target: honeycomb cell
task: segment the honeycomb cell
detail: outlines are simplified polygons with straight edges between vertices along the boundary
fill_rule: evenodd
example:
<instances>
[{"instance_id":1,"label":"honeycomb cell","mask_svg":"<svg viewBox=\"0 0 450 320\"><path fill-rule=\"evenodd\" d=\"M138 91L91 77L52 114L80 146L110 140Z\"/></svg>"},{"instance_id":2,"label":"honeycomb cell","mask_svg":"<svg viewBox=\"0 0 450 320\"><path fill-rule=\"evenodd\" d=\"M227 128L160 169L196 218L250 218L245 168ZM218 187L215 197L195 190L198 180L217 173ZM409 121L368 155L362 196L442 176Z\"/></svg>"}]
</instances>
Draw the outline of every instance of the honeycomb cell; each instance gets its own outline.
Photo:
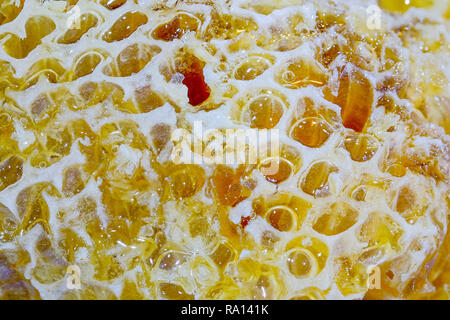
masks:
<instances>
[{"instance_id":1,"label":"honeycomb cell","mask_svg":"<svg viewBox=\"0 0 450 320\"><path fill-rule=\"evenodd\" d=\"M340 49L338 45L334 44L319 53L319 60L324 67L329 67L332 62L337 58L340 53Z\"/></svg>"},{"instance_id":2,"label":"honeycomb cell","mask_svg":"<svg viewBox=\"0 0 450 320\"><path fill-rule=\"evenodd\" d=\"M367 247L384 246L393 250L398 250L400 245L399 242L400 239L404 233L400 225L387 215L379 212L373 212L369 216L359 229L357 236L360 241L364 243L367 243Z\"/></svg>"},{"instance_id":3,"label":"honeycomb cell","mask_svg":"<svg viewBox=\"0 0 450 320\"><path fill-rule=\"evenodd\" d=\"M3 162L0 166L0 191L15 183L21 179L23 174L23 160L19 157L15 156L11 156L10 158Z\"/></svg>"},{"instance_id":4,"label":"honeycomb cell","mask_svg":"<svg viewBox=\"0 0 450 320\"><path fill-rule=\"evenodd\" d=\"M11 282L19 280L21 276L19 272L14 268L13 264L9 261L8 256L6 253L2 252L0 254L0 288L4 283Z\"/></svg>"},{"instance_id":5,"label":"honeycomb cell","mask_svg":"<svg viewBox=\"0 0 450 320\"><path fill-rule=\"evenodd\" d=\"M67 264L64 260L58 253L55 247L54 247L52 239L50 239L48 235L42 231L40 231L34 248L36 255L36 261L35 265L31 271L32 277L37 281L42 284L50 284L59 281L64 277Z\"/></svg>"},{"instance_id":6,"label":"honeycomb cell","mask_svg":"<svg viewBox=\"0 0 450 320\"><path fill-rule=\"evenodd\" d=\"M143 300L146 298L145 297L134 281L127 280L129 281L125 281L120 298L120 300Z\"/></svg>"},{"instance_id":7,"label":"honeycomb cell","mask_svg":"<svg viewBox=\"0 0 450 320\"><path fill-rule=\"evenodd\" d=\"M106 244L106 239L108 238L106 233L106 229L102 222L99 218L97 214L97 203L91 198L84 197L79 200L77 204L77 210L80 214L81 219L86 223L86 232L90 237L92 241L93 245L96 250L100 250L105 248Z\"/></svg>"},{"instance_id":8,"label":"honeycomb cell","mask_svg":"<svg viewBox=\"0 0 450 320\"><path fill-rule=\"evenodd\" d=\"M321 70L320 66L313 62L301 60L297 60L292 62L280 71L277 73L276 78L277 82L287 88L293 89L297 89L311 85L316 87L320 87L326 84L328 80L328 76Z\"/></svg>"},{"instance_id":9,"label":"honeycomb cell","mask_svg":"<svg viewBox=\"0 0 450 320\"><path fill-rule=\"evenodd\" d=\"M71 28L66 31L57 41L58 43L65 44L73 44L80 40L83 35L98 24L98 19L95 15L88 13L81 15L79 19L79 24L75 28Z\"/></svg>"},{"instance_id":10,"label":"honeycomb cell","mask_svg":"<svg viewBox=\"0 0 450 320\"><path fill-rule=\"evenodd\" d=\"M157 153L160 153L164 148L169 141L171 136L171 128L169 125L162 123L153 126L150 133L152 137L152 143Z\"/></svg>"},{"instance_id":11,"label":"honeycomb cell","mask_svg":"<svg viewBox=\"0 0 450 320\"><path fill-rule=\"evenodd\" d=\"M268 230L267 230L265 231L264 231L261 237L261 242L264 247L268 249L274 249L275 244L281 239L273 232Z\"/></svg>"},{"instance_id":12,"label":"honeycomb cell","mask_svg":"<svg viewBox=\"0 0 450 320\"><path fill-rule=\"evenodd\" d=\"M256 198L252 203L252 208L255 214L263 217L273 227L279 231L294 231L300 228L304 221L312 204L303 199L286 192L280 192L280 193L271 197L264 198L262 197Z\"/></svg>"},{"instance_id":13,"label":"honeycomb cell","mask_svg":"<svg viewBox=\"0 0 450 320\"><path fill-rule=\"evenodd\" d=\"M37 83L41 77L45 78L48 82L53 83L64 82L65 75L66 71L59 60L54 58L48 58L37 61L28 71L23 79L21 88L26 89Z\"/></svg>"},{"instance_id":14,"label":"honeycomb cell","mask_svg":"<svg viewBox=\"0 0 450 320\"><path fill-rule=\"evenodd\" d=\"M379 143L374 137L370 135L358 134L349 134L345 139L344 144L345 148L350 154L351 158L355 161L362 162L367 161L373 158L379 147Z\"/></svg>"},{"instance_id":15,"label":"honeycomb cell","mask_svg":"<svg viewBox=\"0 0 450 320\"><path fill-rule=\"evenodd\" d=\"M251 298L257 300L270 300L277 299L279 295L278 290L279 284L279 280L273 276L269 274L263 274L259 276L256 282L256 285L252 288L251 293Z\"/></svg>"},{"instance_id":16,"label":"honeycomb cell","mask_svg":"<svg viewBox=\"0 0 450 320\"><path fill-rule=\"evenodd\" d=\"M236 253L235 255L234 249L231 248L229 244L224 243L220 243L215 249L211 256L210 256L212 260L216 263L218 267L222 269L226 267L228 263L234 260Z\"/></svg>"},{"instance_id":17,"label":"honeycomb cell","mask_svg":"<svg viewBox=\"0 0 450 320\"><path fill-rule=\"evenodd\" d=\"M22 39L15 34L11 34L9 38L3 43L3 47L6 53L12 57L18 59L22 59L28 56L30 52L36 48L40 44L42 39L51 33L55 30L55 24L50 18L43 16L34 16L29 18L25 24L26 37Z\"/></svg>"},{"instance_id":18,"label":"honeycomb cell","mask_svg":"<svg viewBox=\"0 0 450 320\"><path fill-rule=\"evenodd\" d=\"M270 61L262 57L254 56L246 59L239 64L234 73L234 78L238 80L246 80L246 81L254 79L265 72L271 65Z\"/></svg>"},{"instance_id":19,"label":"honeycomb cell","mask_svg":"<svg viewBox=\"0 0 450 320\"><path fill-rule=\"evenodd\" d=\"M436 181L440 181L444 180L443 174L437 163L437 159L435 157L431 157L412 151L408 152L400 156L400 164L412 171L429 177L433 177Z\"/></svg>"},{"instance_id":20,"label":"honeycomb cell","mask_svg":"<svg viewBox=\"0 0 450 320\"><path fill-rule=\"evenodd\" d=\"M373 100L374 102L373 86L364 74L356 70L350 72L344 71L340 78L340 82L338 95L333 102L334 102L341 107L341 115L344 126L358 132L362 132L371 115Z\"/></svg>"},{"instance_id":21,"label":"honeycomb cell","mask_svg":"<svg viewBox=\"0 0 450 320\"><path fill-rule=\"evenodd\" d=\"M165 102L160 95L156 92L149 86L144 86L135 90L135 99L140 113L146 113L151 111L162 106Z\"/></svg>"},{"instance_id":22,"label":"honeycomb cell","mask_svg":"<svg viewBox=\"0 0 450 320\"><path fill-rule=\"evenodd\" d=\"M111 27L109 30L104 33L102 39L107 42L113 42L122 40L128 38L132 34L142 25L148 23L148 17L144 14L140 12L136 11L130 11L121 16Z\"/></svg>"},{"instance_id":23,"label":"honeycomb cell","mask_svg":"<svg viewBox=\"0 0 450 320\"><path fill-rule=\"evenodd\" d=\"M433 6L433 5L435 1L433 0L413 0L409 1L401 0L395 0L391 1L387 0L378 0L378 5L382 8L390 12L399 13L404 13L410 9L411 7L422 8L427 8Z\"/></svg>"},{"instance_id":24,"label":"honeycomb cell","mask_svg":"<svg viewBox=\"0 0 450 320\"><path fill-rule=\"evenodd\" d=\"M270 225L276 229L280 231L291 231L297 227L297 222L296 215L293 210L286 206L277 206L270 209L266 214L266 218Z\"/></svg>"},{"instance_id":25,"label":"honeycomb cell","mask_svg":"<svg viewBox=\"0 0 450 320\"><path fill-rule=\"evenodd\" d=\"M85 183L83 179L82 173L78 167L77 166L74 166L67 168L64 173L64 175L62 187L62 191L65 195L69 197L75 195L79 193L84 189L85 185Z\"/></svg>"},{"instance_id":26,"label":"honeycomb cell","mask_svg":"<svg viewBox=\"0 0 450 320\"><path fill-rule=\"evenodd\" d=\"M341 122L339 115L332 109L326 106L322 105L318 105L310 98L306 97L299 100L299 107L304 109L302 116L304 118L320 118L324 120L329 124L335 126Z\"/></svg>"},{"instance_id":27,"label":"honeycomb cell","mask_svg":"<svg viewBox=\"0 0 450 320\"><path fill-rule=\"evenodd\" d=\"M335 280L338 287L341 292L344 296L351 294L359 293L367 291L367 267L360 263L351 259L350 257L345 256L337 259L335 263L337 268L335 275Z\"/></svg>"},{"instance_id":28,"label":"honeycomb cell","mask_svg":"<svg viewBox=\"0 0 450 320\"><path fill-rule=\"evenodd\" d=\"M358 211L350 205L344 202L336 202L331 205L329 209L319 216L313 225L314 230L320 233L328 236L332 236L341 233L345 231L354 225L358 220Z\"/></svg>"},{"instance_id":29,"label":"honeycomb cell","mask_svg":"<svg viewBox=\"0 0 450 320\"><path fill-rule=\"evenodd\" d=\"M290 137L308 147L313 148L318 148L322 146L328 139L332 132L331 126L324 120L317 118L305 118L298 121L291 127L290 132Z\"/></svg>"},{"instance_id":30,"label":"honeycomb cell","mask_svg":"<svg viewBox=\"0 0 450 320\"><path fill-rule=\"evenodd\" d=\"M307 277L311 274L316 274L317 270L317 263L314 257L309 251L300 249L293 249L288 253L287 262L288 268L290 273L296 277L301 278Z\"/></svg>"},{"instance_id":31,"label":"honeycomb cell","mask_svg":"<svg viewBox=\"0 0 450 320\"><path fill-rule=\"evenodd\" d=\"M351 40L349 46L345 46L343 50L348 60L355 66L361 69L361 70L372 71L376 68L377 61L377 57L372 48L370 44L369 44L364 41L357 41Z\"/></svg>"},{"instance_id":32,"label":"honeycomb cell","mask_svg":"<svg viewBox=\"0 0 450 320\"><path fill-rule=\"evenodd\" d=\"M198 236L202 237L206 237L210 228L210 225L205 217L197 217L193 219L192 219L189 224L189 230L192 237L194 238Z\"/></svg>"},{"instance_id":33,"label":"honeycomb cell","mask_svg":"<svg viewBox=\"0 0 450 320\"><path fill-rule=\"evenodd\" d=\"M183 287L177 284L164 282L159 285L159 292L162 298L169 300L193 300L194 296L190 294L186 293Z\"/></svg>"},{"instance_id":34,"label":"honeycomb cell","mask_svg":"<svg viewBox=\"0 0 450 320\"><path fill-rule=\"evenodd\" d=\"M176 39L181 39L187 32L196 31L198 30L200 24L199 19L190 14L183 13L176 15L173 19L166 23L160 25L155 28L152 33L152 36L154 39L166 41L172 41Z\"/></svg>"},{"instance_id":35,"label":"honeycomb cell","mask_svg":"<svg viewBox=\"0 0 450 320\"><path fill-rule=\"evenodd\" d=\"M190 265L191 270L193 270L193 276L196 283L200 286L206 286L210 287L210 284L213 283L219 282L220 278L219 271L212 261L209 259L199 256L194 258Z\"/></svg>"},{"instance_id":36,"label":"honeycomb cell","mask_svg":"<svg viewBox=\"0 0 450 320\"><path fill-rule=\"evenodd\" d=\"M450 205L448 190L448 111L446 64L448 5L429 0L378 2L384 12L381 31L372 30L362 15L367 7L363 0L315 1L301 4L298 0L224 1L198 0L174 1L68 0L59 4L0 0L1 43L6 54L0 62L0 289L0 299L142 299L377 299L449 299L449 244L447 210ZM252 163L177 165L169 160L172 149L171 132L178 128L192 132L197 120L207 121L207 127L225 133L227 129L281 129L278 152L263 150ZM65 288L67 265L79 265L82 272L82 289L72 290ZM382 289L368 289L368 269L372 265L380 266ZM188 97L174 97L182 90ZM210 146L210 136L202 146Z\"/></svg>"},{"instance_id":37,"label":"honeycomb cell","mask_svg":"<svg viewBox=\"0 0 450 320\"><path fill-rule=\"evenodd\" d=\"M16 217L13 214L7 207L0 203L0 242L8 242L12 240L14 236L16 231L18 230L19 224ZM1 280L1 276L0 274L0 278Z\"/></svg>"},{"instance_id":38,"label":"honeycomb cell","mask_svg":"<svg viewBox=\"0 0 450 320\"><path fill-rule=\"evenodd\" d=\"M281 183L289 179L294 170L293 168L293 164L287 160L283 158L270 158L262 161L260 165L259 169L264 176L265 176L266 180L272 183L277 184ZM274 172L273 168L278 168Z\"/></svg>"},{"instance_id":39,"label":"honeycomb cell","mask_svg":"<svg viewBox=\"0 0 450 320\"><path fill-rule=\"evenodd\" d=\"M15 78L15 70L13 66L9 62L2 60L0 60L0 70L1 74L0 79L0 90L4 90L6 88L16 88L18 84L18 80L16 79Z\"/></svg>"},{"instance_id":40,"label":"honeycomb cell","mask_svg":"<svg viewBox=\"0 0 450 320\"><path fill-rule=\"evenodd\" d=\"M77 79L85 76L92 73L98 65L102 62L104 58L103 55L97 52L92 52L90 53L86 53L81 56L78 58L73 71L72 80L76 80Z\"/></svg>"},{"instance_id":41,"label":"honeycomb cell","mask_svg":"<svg viewBox=\"0 0 450 320\"><path fill-rule=\"evenodd\" d=\"M55 105L60 106L61 109L69 108L73 111L79 110L81 108L80 103L81 105L80 99L68 89L62 86L53 91L49 92L49 96Z\"/></svg>"},{"instance_id":42,"label":"honeycomb cell","mask_svg":"<svg viewBox=\"0 0 450 320\"><path fill-rule=\"evenodd\" d=\"M227 166L220 165L216 167L211 178L212 185L214 186L215 193L220 201L223 205L234 206L249 196L249 190L241 184L241 177L240 173Z\"/></svg>"},{"instance_id":43,"label":"honeycomb cell","mask_svg":"<svg viewBox=\"0 0 450 320\"><path fill-rule=\"evenodd\" d=\"M337 172L338 168L326 161L320 161L313 164L310 168L307 173L301 181L299 187L306 193L315 197L321 197L326 196L330 193L328 181L330 174Z\"/></svg>"},{"instance_id":44,"label":"honeycomb cell","mask_svg":"<svg viewBox=\"0 0 450 320\"><path fill-rule=\"evenodd\" d=\"M84 99L87 106L92 106L101 103L110 98L115 105L120 105L123 99L124 95L124 90L118 85L114 83L108 82L103 81L99 83L89 81L81 85L79 89L79 92L82 98Z\"/></svg>"},{"instance_id":45,"label":"honeycomb cell","mask_svg":"<svg viewBox=\"0 0 450 320\"><path fill-rule=\"evenodd\" d=\"M22 10L24 5L25 0L16 1L8 0L1 3L0 8L0 25L2 25L12 21L17 17Z\"/></svg>"},{"instance_id":46,"label":"honeycomb cell","mask_svg":"<svg viewBox=\"0 0 450 320\"><path fill-rule=\"evenodd\" d=\"M117 257L115 257L98 251L93 253L90 263L92 263L95 267L95 273L93 276L94 279L98 281L111 281L120 277L123 275L124 271L120 264Z\"/></svg>"},{"instance_id":47,"label":"honeycomb cell","mask_svg":"<svg viewBox=\"0 0 450 320\"><path fill-rule=\"evenodd\" d=\"M406 167L399 163L394 163L387 168L387 172L393 176L396 177L402 177L406 175Z\"/></svg>"},{"instance_id":48,"label":"honeycomb cell","mask_svg":"<svg viewBox=\"0 0 450 320\"><path fill-rule=\"evenodd\" d=\"M345 25L345 21L341 15L337 15L333 13L329 12L323 12L319 11L316 15L316 29L317 29L321 32L325 32L326 30L335 26L341 26L341 27Z\"/></svg>"},{"instance_id":49,"label":"honeycomb cell","mask_svg":"<svg viewBox=\"0 0 450 320\"><path fill-rule=\"evenodd\" d=\"M290 300L325 300L325 296L326 292L323 291L316 287L309 287L304 289L300 292L295 294Z\"/></svg>"},{"instance_id":50,"label":"honeycomb cell","mask_svg":"<svg viewBox=\"0 0 450 320\"><path fill-rule=\"evenodd\" d=\"M117 300L116 295L110 290L108 288L86 284L83 284L80 290L72 290L64 292L58 299L65 300Z\"/></svg>"},{"instance_id":51,"label":"honeycomb cell","mask_svg":"<svg viewBox=\"0 0 450 320\"><path fill-rule=\"evenodd\" d=\"M1 287L1 292L0 299L5 300L42 300L38 290L33 286L29 280L24 280L26 279L2 285Z\"/></svg>"},{"instance_id":52,"label":"honeycomb cell","mask_svg":"<svg viewBox=\"0 0 450 320\"><path fill-rule=\"evenodd\" d=\"M33 277L37 281L42 284L51 284L59 281L64 278L66 266L49 263L40 262L32 269L31 273Z\"/></svg>"},{"instance_id":53,"label":"honeycomb cell","mask_svg":"<svg viewBox=\"0 0 450 320\"><path fill-rule=\"evenodd\" d=\"M329 250L326 244L320 240L316 238L308 236L301 236L295 238L288 242L285 248L287 259L288 268L294 276L303 277L307 276L312 277L320 273L325 266L329 255Z\"/></svg>"},{"instance_id":54,"label":"honeycomb cell","mask_svg":"<svg viewBox=\"0 0 450 320\"><path fill-rule=\"evenodd\" d=\"M258 25L251 19L244 17L237 16L228 14L224 14L220 13L216 10L211 11L211 20L202 37L205 41L209 41L213 39L231 39L235 38L241 34L245 32L250 32L254 31L258 29Z\"/></svg>"},{"instance_id":55,"label":"honeycomb cell","mask_svg":"<svg viewBox=\"0 0 450 320\"><path fill-rule=\"evenodd\" d=\"M168 251L161 255L158 267L163 270L168 271L175 270L175 269L180 267L187 259L186 254L182 253L183 252L172 251Z\"/></svg>"},{"instance_id":56,"label":"honeycomb cell","mask_svg":"<svg viewBox=\"0 0 450 320\"><path fill-rule=\"evenodd\" d=\"M180 65L177 66L177 71L182 74L184 78L182 82L188 89L188 93L189 103L194 106L198 106L205 102L209 98L211 93L211 89L205 81L203 70L205 63L194 55L189 53L185 53L181 58Z\"/></svg>"},{"instance_id":57,"label":"honeycomb cell","mask_svg":"<svg viewBox=\"0 0 450 320\"><path fill-rule=\"evenodd\" d=\"M171 169L167 181L167 185L169 188L172 195L175 199L180 200L191 197L201 190L205 182L205 174L204 169L197 165L178 165Z\"/></svg>"},{"instance_id":58,"label":"honeycomb cell","mask_svg":"<svg viewBox=\"0 0 450 320\"><path fill-rule=\"evenodd\" d=\"M83 248L81 247L86 247L86 243L76 232L69 228L65 228L60 231L61 238L58 243L58 246L64 250L64 256L67 261L71 263L75 262L75 255L78 249Z\"/></svg>"},{"instance_id":59,"label":"honeycomb cell","mask_svg":"<svg viewBox=\"0 0 450 320\"><path fill-rule=\"evenodd\" d=\"M361 254L359 254L358 261L365 264L376 265L383 257L386 251L382 248L368 248L364 250L363 250Z\"/></svg>"},{"instance_id":60,"label":"honeycomb cell","mask_svg":"<svg viewBox=\"0 0 450 320\"><path fill-rule=\"evenodd\" d=\"M47 140L45 144L46 153L51 156L43 160L47 162L46 166L55 162L64 156L69 155L70 151L72 140L67 128L53 128L47 131ZM39 165L39 163L36 164Z\"/></svg>"},{"instance_id":61,"label":"honeycomb cell","mask_svg":"<svg viewBox=\"0 0 450 320\"><path fill-rule=\"evenodd\" d=\"M100 0L100 3L105 7L110 10L112 10L116 9L120 7L127 2L125 1L127 0Z\"/></svg>"},{"instance_id":62,"label":"honeycomb cell","mask_svg":"<svg viewBox=\"0 0 450 320\"><path fill-rule=\"evenodd\" d=\"M136 43L127 47L121 51L116 60L116 64L112 63L104 68L103 72L107 75L115 77L127 77L142 70L151 60L151 59L162 50L159 47L140 43Z\"/></svg>"},{"instance_id":63,"label":"honeycomb cell","mask_svg":"<svg viewBox=\"0 0 450 320\"><path fill-rule=\"evenodd\" d=\"M396 209L400 214L404 213L409 210L415 206L416 199L416 195L415 194L409 187L405 186L399 190L396 203Z\"/></svg>"},{"instance_id":64,"label":"honeycomb cell","mask_svg":"<svg viewBox=\"0 0 450 320\"><path fill-rule=\"evenodd\" d=\"M351 196L354 200L359 201L365 201L365 200L367 193L367 187L363 186L358 186L351 194Z\"/></svg>"},{"instance_id":65,"label":"honeycomb cell","mask_svg":"<svg viewBox=\"0 0 450 320\"><path fill-rule=\"evenodd\" d=\"M55 196L58 196L58 191L53 186L46 183L37 183L26 188L19 192L16 199L16 204L19 216L21 220L21 229L28 232L35 224L41 224L45 230L49 230L48 222L50 213L47 203L42 194L44 191L48 194Z\"/></svg>"},{"instance_id":66,"label":"honeycomb cell","mask_svg":"<svg viewBox=\"0 0 450 320\"><path fill-rule=\"evenodd\" d=\"M279 122L284 112L285 107L282 101L275 96L267 95L263 95L255 98L250 101L242 114L242 120L250 124L250 128L267 129L271 129L275 127Z\"/></svg>"}]
</instances>

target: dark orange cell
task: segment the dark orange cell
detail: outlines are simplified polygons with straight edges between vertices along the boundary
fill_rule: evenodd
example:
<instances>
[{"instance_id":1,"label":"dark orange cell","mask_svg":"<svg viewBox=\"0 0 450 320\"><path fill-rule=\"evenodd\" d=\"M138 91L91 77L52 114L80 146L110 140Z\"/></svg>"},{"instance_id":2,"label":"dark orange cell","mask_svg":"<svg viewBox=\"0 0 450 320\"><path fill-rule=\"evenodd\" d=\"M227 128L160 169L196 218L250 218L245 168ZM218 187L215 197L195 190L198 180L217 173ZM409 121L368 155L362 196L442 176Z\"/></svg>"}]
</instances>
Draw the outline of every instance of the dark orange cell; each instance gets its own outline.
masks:
<instances>
[{"instance_id":1,"label":"dark orange cell","mask_svg":"<svg viewBox=\"0 0 450 320\"><path fill-rule=\"evenodd\" d=\"M203 72L204 62L203 62L192 54L186 54L183 63L179 68L178 72L182 73L185 79L181 82L188 88L188 93L189 103L194 106L197 106L201 104L209 98L211 91L209 87L205 81Z\"/></svg>"},{"instance_id":2,"label":"dark orange cell","mask_svg":"<svg viewBox=\"0 0 450 320\"><path fill-rule=\"evenodd\" d=\"M194 106L198 106L208 99L210 95L210 88L206 83L204 79L203 72L199 72L193 71L195 72L188 72L184 74L184 79L182 83L188 88L188 93L189 103Z\"/></svg>"},{"instance_id":3,"label":"dark orange cell","mask_svg":"<svg viewBox=\"0 0 450 320\"><path fill-rule=\"evenodd\" d=\"M248 224L250 221L252 217L250 216L246 216L248 217L241 217L241 222L240 222L242 229L246 229L245 228Z\"/></svg>"}]
</instances>

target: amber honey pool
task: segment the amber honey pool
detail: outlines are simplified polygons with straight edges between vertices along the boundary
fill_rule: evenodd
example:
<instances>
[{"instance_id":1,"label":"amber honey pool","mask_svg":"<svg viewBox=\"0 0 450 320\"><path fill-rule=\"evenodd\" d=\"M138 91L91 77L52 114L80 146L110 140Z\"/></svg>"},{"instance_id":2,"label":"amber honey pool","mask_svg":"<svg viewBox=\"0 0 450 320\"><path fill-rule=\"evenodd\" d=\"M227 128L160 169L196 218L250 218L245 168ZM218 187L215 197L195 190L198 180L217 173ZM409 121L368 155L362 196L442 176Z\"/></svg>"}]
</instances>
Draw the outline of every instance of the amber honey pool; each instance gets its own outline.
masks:
<instances>
[{"instance_id":1,"label":"amber honey pool","mask_svg":"<svg viewBox=\"0 0 450 320\"><path fill-rule=\"evenodd\" d=\"M445 0L259 0L66 0L0 0L0 299L450 299L450 243L449 236L450 176L450 2ZM177 128L192 135L196 120L208 129L277 129L280 154L251 163L179 163L170 156L180 142L172 137ZM265 169L275 162L279 169L269 174ZM194 148L193 153L202 153L205 148Z\"/></svg>"}]
</instances>

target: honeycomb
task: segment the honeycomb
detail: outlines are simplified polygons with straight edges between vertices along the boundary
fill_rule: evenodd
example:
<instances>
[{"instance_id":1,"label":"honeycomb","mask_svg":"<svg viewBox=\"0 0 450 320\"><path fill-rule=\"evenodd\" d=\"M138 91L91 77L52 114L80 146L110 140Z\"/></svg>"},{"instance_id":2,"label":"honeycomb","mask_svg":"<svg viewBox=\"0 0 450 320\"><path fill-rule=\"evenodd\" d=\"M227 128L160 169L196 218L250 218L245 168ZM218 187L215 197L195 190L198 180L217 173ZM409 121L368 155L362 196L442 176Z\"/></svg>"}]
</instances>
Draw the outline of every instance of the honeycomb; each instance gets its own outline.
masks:
<instances>
[{"instance_id":1,"label":"honeycomb","mask_svg":"<svg viewBox=\"0 0 450 320\"><path fill-rule=\"evenodd\" d=\"M248 0L90 0L2 0L0 6L0 299L450 299L450 244L449 231L450 183L450 2L434 0L358 0L350 1ZM177 128L192 135L197 120L209 129L278 129L281 153L250 163L177 163L170 156L180 142L172 138ZM80 288L68 287L69 268L79 267ZM379 8L379 24L375 29L368 25L372 8ZM379 269L380 287L369 285L372 267ZM268 170L274 163L279 169L275 172Z\"/></svg>"}]
</instances>

